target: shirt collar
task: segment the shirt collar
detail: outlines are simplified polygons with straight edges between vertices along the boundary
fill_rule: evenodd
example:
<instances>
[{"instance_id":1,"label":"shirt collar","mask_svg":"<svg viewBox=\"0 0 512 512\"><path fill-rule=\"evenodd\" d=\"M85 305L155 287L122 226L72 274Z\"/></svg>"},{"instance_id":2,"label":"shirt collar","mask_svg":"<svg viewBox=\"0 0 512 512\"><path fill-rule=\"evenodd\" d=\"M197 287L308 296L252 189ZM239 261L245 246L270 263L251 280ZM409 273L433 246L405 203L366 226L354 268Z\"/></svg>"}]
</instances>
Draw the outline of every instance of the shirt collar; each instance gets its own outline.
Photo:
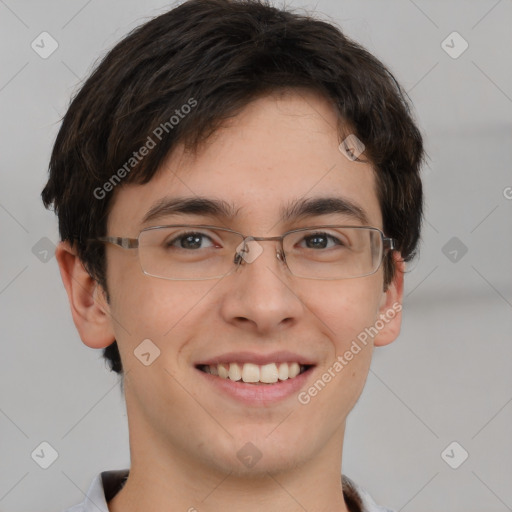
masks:
<instances>
[{"instance_id":1,"label":"shirt collar","mask_svg":"<svg viewBox=\"0 0 512 512\"><path fill-rule=\"evenodd\" d=\"M75 509L75 507L65 512L109 512L107 503L122 489L130 470L126 469L124 470L114 470L101 472L93 480L86 494L86 498L80 508Z\"/></svg>"}]
</instances>

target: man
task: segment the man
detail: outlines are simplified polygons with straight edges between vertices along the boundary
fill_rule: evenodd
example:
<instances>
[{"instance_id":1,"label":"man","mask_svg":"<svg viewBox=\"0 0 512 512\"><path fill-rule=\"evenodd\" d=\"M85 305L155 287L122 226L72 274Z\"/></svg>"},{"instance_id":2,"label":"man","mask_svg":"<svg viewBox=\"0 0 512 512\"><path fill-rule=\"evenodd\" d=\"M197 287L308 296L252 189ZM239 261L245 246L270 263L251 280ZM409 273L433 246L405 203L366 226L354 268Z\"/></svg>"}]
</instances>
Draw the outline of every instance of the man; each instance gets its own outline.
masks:
<instances>
[{"instance_id":1,"label":"man","mask_svg":"<svg viewBox=\"0 0 512 512\"><path fill-rule=\"evenodd\" d=\"M42 194L44 203L58 212L61 238L56 254L79 336L88 347L101 348L112 369L122 375L129 422L131 469L101 473L92 484L83 503L70 510L125 512L148 510L219 511L386 511L340 472L346 418L360 395L369 370L373 347L391 343L400 332L404 264L413 257L419 236L422 212L422 191L419 173L423 158L422 139L396 81L380 62L328 23L275 8L258 1L190 0L133 31L107 55L74 99L64 119L50 161L50 178Z\"/></svg>"}]
</instances>

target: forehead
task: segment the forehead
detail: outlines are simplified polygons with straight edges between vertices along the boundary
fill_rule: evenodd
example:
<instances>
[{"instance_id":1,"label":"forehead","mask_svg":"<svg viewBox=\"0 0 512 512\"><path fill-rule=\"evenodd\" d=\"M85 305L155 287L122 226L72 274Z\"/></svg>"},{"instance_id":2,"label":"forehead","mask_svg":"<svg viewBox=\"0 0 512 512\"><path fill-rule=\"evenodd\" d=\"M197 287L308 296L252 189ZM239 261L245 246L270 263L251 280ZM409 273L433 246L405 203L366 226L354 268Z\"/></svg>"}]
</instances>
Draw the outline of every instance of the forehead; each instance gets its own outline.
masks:
<instances>
[{"instance_id":1,"label":"forehead","mask_svg":"<svg viewBox=\"0 0 512 512\"><path fill-rule=\"evenodd\" d=\"M108 223L108 232L135 235L145 226L144 219L159 206L173 199L211 199L225 206L224 219L208 208L196 209L199 214L190 214L187 220L206 221L210 218L229 222L232 228L252 228L251 234L267 233L271 230L282 231L286 224L295 221L292 214L300 211L300 204L316 199L337 199L365 215L369 224L381 228L382 220L377 198L374 172L370 163L350 161L339 149L338 120L331 102L316 93L302 90L268 95L251 102L241 113L225 122L201 147L196 154L186 153L182 144L168 155L151 181L143 185L129 184L121 186L115 193ZM315 213L313 206L309 211L310 217Z\"/></svg>"}]
</instances>

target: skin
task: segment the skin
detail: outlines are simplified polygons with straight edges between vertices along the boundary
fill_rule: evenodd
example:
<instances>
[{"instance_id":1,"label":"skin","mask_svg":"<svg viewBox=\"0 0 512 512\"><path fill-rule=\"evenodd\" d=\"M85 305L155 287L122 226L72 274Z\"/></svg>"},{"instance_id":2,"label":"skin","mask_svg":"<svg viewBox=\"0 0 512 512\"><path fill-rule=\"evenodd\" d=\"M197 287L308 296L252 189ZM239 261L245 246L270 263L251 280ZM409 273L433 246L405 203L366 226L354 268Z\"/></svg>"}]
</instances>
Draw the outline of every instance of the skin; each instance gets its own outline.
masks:
<instances>
[{"instance_id":1,"label":"skin","mask_svg":"<svg viewBox=\"0 0 512 512\"><path fill-rule=\"evenodd\" d=\"M56 254L75 323L84 344L99 349L117 340L125 373L125 392L130 434L131 468L126 486L108 503L111 511L197 510L204 512L223 510L265 511L347 511L341 488L340 467L346 418L360 396L368 373L373 347L391 343L399 334L401 319L400 311L307 406L300 403L295 395L271 406L248 407L221 393L198 378L194 362L230 351L244 350L267 353L280 350L292 350L313 359L317 365L303 389L312 385L350 346L353 340L402 298L403 273L399 271L384 292L382 267L374 275L353 279L325 281L292 277L275 255L274 242L261 242L264 251L254 262L221 279L197 281L169 281L142 274L136 252L107 244L107 281L111 297L108 304L102 289L88 276L69 243L60 242ZM233 201L241 210L234 220L191 215L184 221L225 226L253 236L275 236L297 227L332 222L330 214L283 224L278 215L279 208L294 199L335 195L349 199L365 210L371 225L382 229L382 219L375 189L374 171L369 163L352 162L339 151L335 111L328 101L314 92L297 90L270 94L256 100L217 131L197 155L186 154L181 146L170 154L155 177L145 185L125 185L116 190L108 223L108 235L138 237L142 218L154 202L165 196L204 196ZM132 353L146 337L159 347L161 354L149 367L142 364ZM248 441L255 445L263 456L252 468L245 467L235 455ZM403 269L396 254L397 269Z\"/></svg>"}]
</instances>

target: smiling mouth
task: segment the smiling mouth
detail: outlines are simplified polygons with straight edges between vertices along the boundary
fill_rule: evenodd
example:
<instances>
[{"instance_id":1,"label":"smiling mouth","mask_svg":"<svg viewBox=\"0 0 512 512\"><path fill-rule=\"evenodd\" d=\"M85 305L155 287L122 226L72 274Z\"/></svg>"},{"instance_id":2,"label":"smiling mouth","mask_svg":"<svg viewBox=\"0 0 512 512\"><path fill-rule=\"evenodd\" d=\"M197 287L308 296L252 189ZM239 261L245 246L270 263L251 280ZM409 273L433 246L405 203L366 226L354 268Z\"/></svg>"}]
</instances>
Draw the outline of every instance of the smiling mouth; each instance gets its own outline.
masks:
<instances>
[{"instance_id":1,"label":"smiling mouth","mask_svg":"<svg viewBox=\"0 0 512 512\"><path fill-rule=\"evenodd\" d=\"M218 377L222 379L241 382L248 384L254 384L258 385L263 384L269 385L293 379L299 375L309 370L314 365L301 365L297 362L271 363L263 365L259 365L251 363L240 363L232 362L212 365L197 365L196 368L201 371Z\"/></svg>"}]
</instances>

